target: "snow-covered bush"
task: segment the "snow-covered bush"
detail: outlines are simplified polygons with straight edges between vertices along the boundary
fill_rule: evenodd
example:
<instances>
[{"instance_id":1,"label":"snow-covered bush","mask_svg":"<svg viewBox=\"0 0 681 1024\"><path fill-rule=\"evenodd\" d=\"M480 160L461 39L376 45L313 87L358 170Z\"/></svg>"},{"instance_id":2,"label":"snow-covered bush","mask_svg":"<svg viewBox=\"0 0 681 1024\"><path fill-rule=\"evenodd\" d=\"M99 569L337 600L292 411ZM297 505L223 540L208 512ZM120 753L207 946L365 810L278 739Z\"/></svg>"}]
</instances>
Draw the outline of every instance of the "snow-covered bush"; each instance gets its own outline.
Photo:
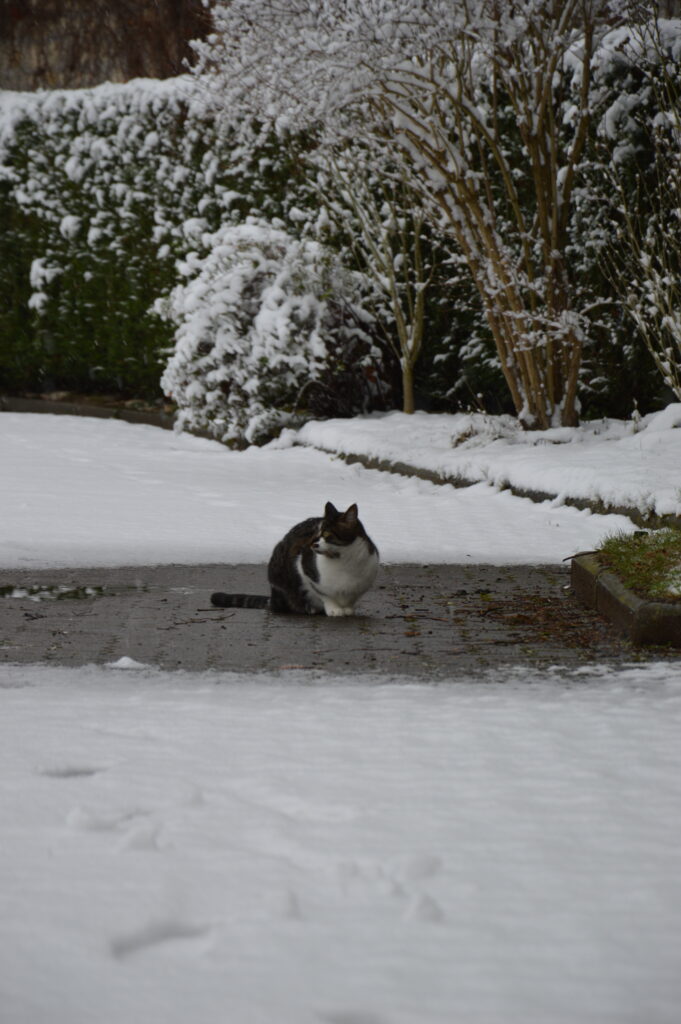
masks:
<instances>
[{"instance_id":1,"label":"snow-covered bush","mask_svg":"<svg viewBox=\"0 0 681 1024\"><path fill-rule=\"evenodd\" d=\"M300 423L305 411L331 397L329 412L365 412L380 396L381 388L375 373L376 358L381 359L370 339L371 319L361 308L361 292L367 288L359 275L344 271L331 253L315 242L297 240L276 226L250 221L240 225L223 227L211 238L207 256L191 255L182 267L187 282L176 287L167 299L157 303L157 311L176 326L175 347L162 378L163 389L178 405L177 427L203 431L225 442L238 445L268 441L285 425ZM341 408L350 395L349 407Z\"/></svg>"}]
</instances>

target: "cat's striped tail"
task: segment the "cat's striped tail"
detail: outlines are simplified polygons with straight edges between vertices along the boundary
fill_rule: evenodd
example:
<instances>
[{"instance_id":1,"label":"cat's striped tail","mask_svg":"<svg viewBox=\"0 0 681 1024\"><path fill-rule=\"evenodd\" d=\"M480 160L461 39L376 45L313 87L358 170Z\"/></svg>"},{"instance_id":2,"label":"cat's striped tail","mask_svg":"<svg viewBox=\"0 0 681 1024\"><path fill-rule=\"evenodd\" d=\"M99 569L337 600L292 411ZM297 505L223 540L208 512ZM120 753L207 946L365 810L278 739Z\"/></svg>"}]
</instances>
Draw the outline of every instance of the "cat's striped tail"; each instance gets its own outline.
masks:
<instances>
[{"instance_id":1,"label":"cat's striped tail","mask_svg":"<svg viewBox=\"0 0 681 1024\"><path fill-rule=\"evenodd\" d=\"M229 594L221 592L216 592L211 595L211 603L217 607L236 607L262 609L268 609L270 606L270 598L263 595L235 594Z\"/></svg>"}]
</instances>

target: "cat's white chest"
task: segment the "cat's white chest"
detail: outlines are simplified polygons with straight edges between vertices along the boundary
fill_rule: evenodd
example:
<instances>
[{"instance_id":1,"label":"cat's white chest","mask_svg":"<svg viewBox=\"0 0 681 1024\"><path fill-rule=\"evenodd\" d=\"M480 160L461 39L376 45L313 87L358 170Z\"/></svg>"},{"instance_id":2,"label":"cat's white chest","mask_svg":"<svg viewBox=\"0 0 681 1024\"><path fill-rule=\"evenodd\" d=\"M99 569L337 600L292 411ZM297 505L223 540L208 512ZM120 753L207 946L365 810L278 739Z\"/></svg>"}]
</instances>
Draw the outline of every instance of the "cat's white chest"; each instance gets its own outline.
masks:
<instances>
[{"instance_id":1,"label":"cat's white chest","mask_svg":"<svg viewBox=\"0 0 681 1024\"><path fill-rule=\"evenodd\" d=\"M346 547L331 549L329 554L317 553L316 563L319 580L312 580L306 574L302 573L303 582L311 598L330 616L349 615L353 614L354 606L364 592L370 588L376 577L379 561L376 551L371 551L363 537L359 537Z\"/></svg>"}]
</instances>

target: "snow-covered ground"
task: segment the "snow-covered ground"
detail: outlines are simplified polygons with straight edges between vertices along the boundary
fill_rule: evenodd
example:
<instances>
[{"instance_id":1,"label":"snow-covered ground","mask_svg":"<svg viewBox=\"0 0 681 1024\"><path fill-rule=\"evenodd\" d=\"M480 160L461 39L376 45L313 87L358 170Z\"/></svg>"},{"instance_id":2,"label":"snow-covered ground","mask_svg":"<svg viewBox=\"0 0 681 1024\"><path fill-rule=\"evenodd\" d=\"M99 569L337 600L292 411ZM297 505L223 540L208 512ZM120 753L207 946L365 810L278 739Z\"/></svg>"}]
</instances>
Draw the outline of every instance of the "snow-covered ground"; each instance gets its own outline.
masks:
<instances>
[{"instance_id":1,"label":"snow-covered ground","mask_svg":"<svg viewBox=\"0 0 681 1024\"><path fill-rule=\"evenodd\" d=\"M632 421L602 420L588 422L577 428L555 428L547 431L523 432L513 417L495 417L482 414L433 415L419 412L411 416L396 412L348 421L339 419L306 424L298 433L288 431L280 443L305 442L331 452L359 454L424 468L447 478L458 477L471 481L483 481L498 487L510 486L521 490L549 493L559 500L569 498L603 502L607 506L636 508L644 514L681 515L681 403L674 403L661 411Z\"/></svg>"},{"instance_id":2,"label":"snow-covered ground","mask_svg":"<svg viewBox=\"0 0 681 1024\"><path fill-rule=\"evenodd\" d=\"M13 667L0 674L0 1020L15 1024L454 1024L676 1024L681 1002L681 888L678 883L681 830L681 682L657 664L611 673L606 670L540 678L525 669L496 680L425 686L370 679L168 674L146 669Z\"/></svg>"},{"instance_id":3,"label":"snow-covered ground","mask_svg":"<svg viewBox=\"0 0 681 1024\"><path fill-rule=\"evenodd\" d=\"M0 1023L18 1024L460 1024L676 1024L681 1003L681 889L678 884L681 837L681 676L672 663L539 674L523 665L484 680L409 684L373 675L352 679L292 671L276 676L170 673L124 661L111 667L0 666ZM13 568L264 559L286 528L331 501L344 506L355 500L385 559L396 561L556 562L630 521L521 499L484 482L463 491L369 471L297 445L232 453L212 442L118 422L2 413L0 422L0 566ZM496 461L551 490L541 459L572 451L611 494L622 494L635 472L652 508L667 503L678 483L680 429L639 431L603 442L584 430L560 447L498 442L452 449L447 457ZM405 463L444 458L447 443L423 442L425 420L415 416L410 440L398 415L346 423L352 442L384 457L393 442ZM306 427L304 438L336 426Z\"/></svg>"},{"instance_id":4,"label":"snow-covered ground","mask_svg":"<svg viewBox=\"0 0 681 1024\"><path fill-rule=\"evenodd\" d=\"M72 417L0 413L0 567L41 567L161 563L266 562L274 545L295 522L321 513L327 499L344 508L357 500L362 520L387 562L557 563L580 550L594 549L607 531L634 528L629 520L619 516L597 516L555 503L536 504L484 483L463 490L368 470L306 447L267 448L233 452L213 441L120 422ZM430 449L436 459L444 444L441 417L433 418L432 436L426 445L424 416L412 417L412 442L403 433L403 415L345 421L352 447L386 448L394 434L403 460L424 465ZM612 485L641 461L637 438L628 455L601 456L599 478ZM644 460L652 479L667 448L649 448ZM661 487L678 487L681 447L676 447L676 474L667 469ZM549 447L557 458L568 446L586 459L593 446L586 439L581 445ZM305 427L302 438L317 430L324 441L339 421ZM543 447L523 446L522 457L527 466L546 453ZM514 447L508 446L494 457L511 465ZM671 441L681 440L681 429L653 435ZM468 458L482 457L487 449L480 448ZM538 469L532 480L544 479L544 470Z\"/></svg>"}]
</instances>

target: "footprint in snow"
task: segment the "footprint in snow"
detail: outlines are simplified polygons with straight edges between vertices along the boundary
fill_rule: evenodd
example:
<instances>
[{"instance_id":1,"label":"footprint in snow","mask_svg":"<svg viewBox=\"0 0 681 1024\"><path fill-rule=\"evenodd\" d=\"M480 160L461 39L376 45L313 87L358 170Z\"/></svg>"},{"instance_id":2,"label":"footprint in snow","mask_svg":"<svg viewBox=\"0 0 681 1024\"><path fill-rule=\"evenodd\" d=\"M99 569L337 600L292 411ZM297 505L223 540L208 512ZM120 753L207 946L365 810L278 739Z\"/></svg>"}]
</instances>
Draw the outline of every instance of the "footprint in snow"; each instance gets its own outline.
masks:
<instances>
[{"instance_id":1,"label":"footprint in snow","mask_svg":"<svg viewBox=\"0 0 681 1024\"><path fill-rule=\"evenodd\" d=\"M66 823L72 828L85 831L117 831L120 827L138 819L148 817L148 812L139 809L115 813L101 814L78 805L67 814Z\"/></svg>"},{"instance_id":2,"label":"footprint in snow","mask_svg":"<svg viewBox=\"0 0 681 1024\"><path fill-rule=\"evenodd\" d=\"M138 850L161 851L168 848L168 844L163 842L161 836L162 826L150 821L142 821L133 825L120 842L117 848L119 852L130 850Z\"/></svg>"},{"instance_id":3,"label":"footprint in snow","mask_svg":"<svg viewBox=\"0 0 681 1024\"><path fill-rule=\"evenodd\" d=\"M442 923L445 919L445 914L440 904L429 895L425 893L421 893L416 895L410 902L403 916L403 920L408 922L413 921L429 923Z\"/></svg>"},{"instance_id":4,"label":"footprint in snow","mask_svg":"<svg viewBox=\"0 0 681 1024\"><path fill-rule=\"evenodd\" d=\"M201 939L212 931L212 926L187 923L179 921L168 920L150 924L139 930L112 940L110 948L115 959L122 960L141 953L147 950L169 943Z\"/></svg>"},{"instance_id":5,"label":"footprint in snow","mask_svg":"<svg viewBox=\"0 0 681 1024\"><path fill-rule=\"evenodd\" d=\"M40 774L45 777L57 779L85 778L94 776L106 770L105 768L86 766L70 766L66 765L61 767L48 768L40 771Z\"/></svg>"}]
</instances>

